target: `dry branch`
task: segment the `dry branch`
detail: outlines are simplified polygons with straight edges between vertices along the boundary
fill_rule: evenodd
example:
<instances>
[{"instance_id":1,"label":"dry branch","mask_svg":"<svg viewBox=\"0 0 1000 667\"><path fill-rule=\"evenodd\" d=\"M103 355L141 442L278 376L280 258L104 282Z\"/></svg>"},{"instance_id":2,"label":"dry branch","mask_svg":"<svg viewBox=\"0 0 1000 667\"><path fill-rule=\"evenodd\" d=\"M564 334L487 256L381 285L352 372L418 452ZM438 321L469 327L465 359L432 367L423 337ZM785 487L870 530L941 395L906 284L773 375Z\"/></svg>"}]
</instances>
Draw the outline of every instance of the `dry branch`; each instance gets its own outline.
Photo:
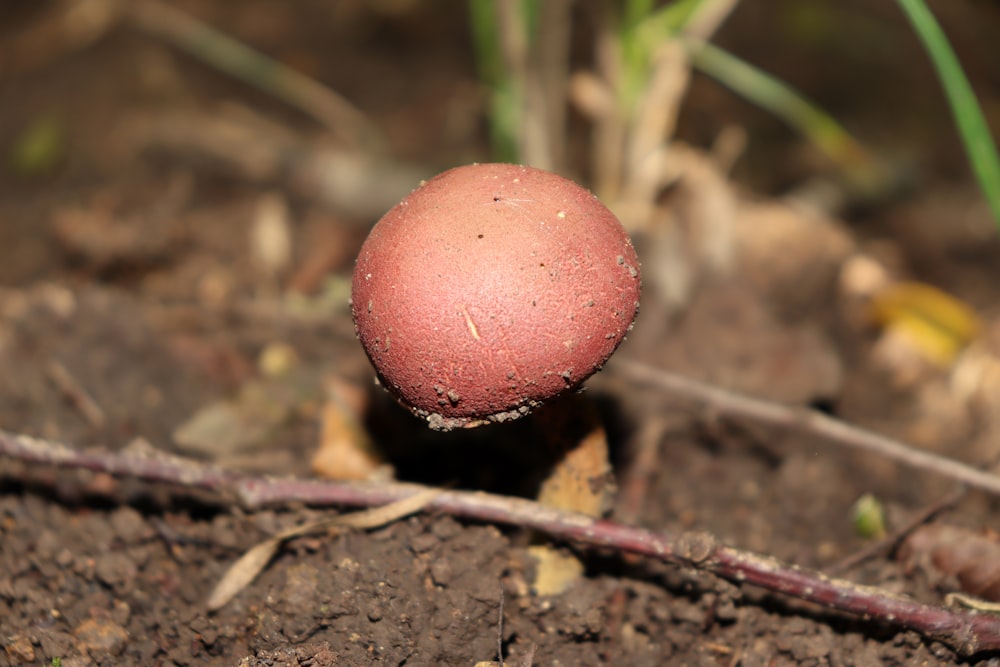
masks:
<instances>
[{"instance_id":1,"label":"dry branch","mask_svg":"<svg viewBox=\"0 0 1000 667\"><path fill-rule=\"evenodd\" d=\"M379 145L382 141L379 131L365 115L344 97L313 79L253 49L232 37L165 3L145 0L124 5L135 25L234 77L245 81L305 112L327 127L333 134L350 145L357 143L370 146Z\"/></svg>"},{"instance_id":2,"label":"dry branch","mask_svg":"<svg viewBox=\"0 0 1000 667\"><path fill-rule=\"evenodd\" d=\"M608 369L620 374L635 383L648 385L708 405L729 417L745 418L784 429L795 430L824 439L832 443L861 450L887 458L909 466L951 478L972 488L1000 495L1000 476L948 458L915 448L897 440L856 427L812 409L785 405L740 394L655 368L640 362L618 358L609 363Z\"/></svg>"},{"instance_id":3,"label":"dry branch","mask_svg":"<svg viewBox=\"0 0 1000 667\"><path fill-rule=\"evenodd\" d=\"M645 556L709 572L734 582L747 583L892 627L917 631L929 639L942 642L963 655L1000 650L1000 616L930 606L871 587L863 586L784 564L774 559L725 546L702 532L670 535L546 507L531 501L475 492L443 491L426 507L454 516L533 529L556 539ZM249 509L301 503L317 506L372 506L390 503L427 491L427 487L397 483L379 484L345 483L301 479L254 477L155 452L85 452L44 440L0 431L0 456L29 464L76 468L174 485L182 489L207 491Z\"/></svg>"}]
</instances>

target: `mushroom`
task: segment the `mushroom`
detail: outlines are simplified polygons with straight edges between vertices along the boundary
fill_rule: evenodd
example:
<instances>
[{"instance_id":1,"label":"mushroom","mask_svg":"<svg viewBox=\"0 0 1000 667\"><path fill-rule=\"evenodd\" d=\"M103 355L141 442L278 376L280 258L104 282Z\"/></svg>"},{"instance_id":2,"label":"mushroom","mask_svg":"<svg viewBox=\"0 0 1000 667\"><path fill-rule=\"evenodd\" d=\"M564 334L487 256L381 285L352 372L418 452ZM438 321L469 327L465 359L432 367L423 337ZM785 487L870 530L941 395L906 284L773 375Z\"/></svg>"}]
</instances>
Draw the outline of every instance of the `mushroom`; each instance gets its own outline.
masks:
<instances>
[{"instance_id":1,"label":"mushroom","mask_svg":"<svg viewBox=\"0 0 1000 667\"><path fill-rule=\"evenodd\" d=\"M510 420L524 415L554 396L575 388L603 366L630 329L638 308L640 288L638 261L632 243L616 217L589 191L563 177L537 169L507 164L477 164L451 169L423 183L377 222L361 249L353 276L352 308L357 334L383 385L404 405L438 431Z\"/></svg>"},{"instance_id":2,"label":"mushroom","mask_svg":"<svg viewBox=\"0 0 1000 667\"><path fill-rule=\"evenodd\" d=\"M613 488L605 431L590 406L580 405L573 392L606 362L631 328L639 306L640 282L638 259L630 239L614 214L586 189L554 173L512 164L477 164L451 169L425 182L394 207L375 225L361 248L353 276L352 308L357 334L383 386L404 406L439 431L518 419L547 402L551 403L537 425L557 464L541 485L538 498L543 504L598 515L609 509ZM535 588L540 594L564 591L583 568L578 561L539 546Z\"/></svg>"}]
</instances>

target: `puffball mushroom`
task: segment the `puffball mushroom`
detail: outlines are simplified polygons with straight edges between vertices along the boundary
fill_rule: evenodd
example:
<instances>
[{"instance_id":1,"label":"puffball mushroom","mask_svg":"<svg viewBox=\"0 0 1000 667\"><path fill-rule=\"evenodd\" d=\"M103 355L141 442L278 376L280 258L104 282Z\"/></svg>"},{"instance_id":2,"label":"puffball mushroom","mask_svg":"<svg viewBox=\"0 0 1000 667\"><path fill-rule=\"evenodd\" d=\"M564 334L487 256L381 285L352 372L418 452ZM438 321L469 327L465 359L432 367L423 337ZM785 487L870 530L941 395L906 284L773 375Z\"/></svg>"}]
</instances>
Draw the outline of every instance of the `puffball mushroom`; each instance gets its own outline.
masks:
<instances>
[{"instance_id":1,"label":"puffball mushroom","mask_svg":"<svg viewBox=\"0 0 1000 667\"><path fill-rule=\"evenodd\" d=\"M373 228L360 251L353 276L352 311L359 338L383 385L404 405L435 429L447 430L515 419L564 391L575 389L606 362L630 329L638 309L640 290L639 264L633 245L617 218L590 192L566 178L542 170L509 164L475 164L449 170L423 183L387 213Z\"/></svg>"}]
</instances>

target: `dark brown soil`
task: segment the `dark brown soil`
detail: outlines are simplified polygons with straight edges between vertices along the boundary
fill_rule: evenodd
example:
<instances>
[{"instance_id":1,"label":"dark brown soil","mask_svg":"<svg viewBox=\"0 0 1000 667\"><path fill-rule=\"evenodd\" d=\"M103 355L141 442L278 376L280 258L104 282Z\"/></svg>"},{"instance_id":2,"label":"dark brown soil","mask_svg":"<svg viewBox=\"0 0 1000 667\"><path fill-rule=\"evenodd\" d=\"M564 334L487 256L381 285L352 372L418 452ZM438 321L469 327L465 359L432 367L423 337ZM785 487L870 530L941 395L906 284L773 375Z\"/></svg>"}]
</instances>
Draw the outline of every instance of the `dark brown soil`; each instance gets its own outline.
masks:
<instances>
[{"instance_id":1,"label":"dark brown soil","mask_svg":"<svg viewBox=\"0 0 1000 667\"><path fill-rule=\"evenodd\" d=\"M213 119L250 115L301 152L329 140L310 118L120 22L87 46L63 47L56 38L20 39L60 3L32 9L0 8L0 149L10 156L30 125L51 115L62 129L53 163L36 171L6 160L0 186L0 428L86 447L121 449L141 439L158 448L248 472L309 476L326 378L336 376L369 388L373 375L353 334L346 298L353 259L382 202L396 199L395 170L371 180L372 203L338 207L293 177L300 152L277 170L254 172L255 140L230 156L176 136L194 136ZM236 557L280 530L326 513L296 506L249 513L180 491L72 471L37 470L0 458L0 665L468 665L497 659L498 642L509 665L956 665L964 662L935 641L689 571L608 552L582 553L587 575L562 596L534 595L530 536L521 531L424 513L372 531L293 539L251 585L218 612L208 613L205 598ZM880 361L878 330L853 326L837 291L844 256L782 279L783 260L798 248L744 262L728 276L705 278L680 310L647 289L637 328L618 354L775 401L818 406L846 420L971 464L995 462L1000 433L988 399L972 405L952 392L950 370L924 367L906 382ZM952 480L816 440L805 432L776 433L631 384L612 364L588 386L606 418L620 484L626 488L643 442L657 446L656 465L638 508L622 503L613 516L655 529L709 531L727 543L822 571L869 545L852 523L852 505L867 492L883 501L891 530L954 490ZM925 187L855 214L837 233L910 279L932 282L972 306L982 322L981 346L992 354L1000 347L1000 249L920 50L890 6L869 10L866 3L800 3L887 37L907 56L905 67L887 54L849 83L834 67L860 68L816 34L813 72L786 54L805 47L777 29L774 43L758 34L759 12L741 7L722 33L723 42L800 86L891 152L906 155ZM318 79L350 99L385 133L399 167L423 174L490 156L464 15L400 2L177 3L202 19ZM509 450L533 437L528 425L507 425L469 434L433 434L375 389L368 429L402 480L526 495L537 478L530 455ZM735 175L762 198L828 169L775 121L698 78L679 131L688 141L704 147L725 122L746 125L752 142ZM995 7L933 3L958 41L986 108L998 109ZM226 422L242 436L208 447L177 438L178 429L206 407L246 395L260 386L275 418ZM848 578L939 604L955 582L894 561L885 551L844 573ZM251 250L261 205L281 192L291 221L292 262L271 272ZM970 492L940 520L980 529L998 527L997 498ZM302 360L292 381L268 382L259 368L260 354L280 343ZM659 260L655 242L636 239L647 275ZM319 279L302 267L319 261Z\"/></svg>"}]
</instances>

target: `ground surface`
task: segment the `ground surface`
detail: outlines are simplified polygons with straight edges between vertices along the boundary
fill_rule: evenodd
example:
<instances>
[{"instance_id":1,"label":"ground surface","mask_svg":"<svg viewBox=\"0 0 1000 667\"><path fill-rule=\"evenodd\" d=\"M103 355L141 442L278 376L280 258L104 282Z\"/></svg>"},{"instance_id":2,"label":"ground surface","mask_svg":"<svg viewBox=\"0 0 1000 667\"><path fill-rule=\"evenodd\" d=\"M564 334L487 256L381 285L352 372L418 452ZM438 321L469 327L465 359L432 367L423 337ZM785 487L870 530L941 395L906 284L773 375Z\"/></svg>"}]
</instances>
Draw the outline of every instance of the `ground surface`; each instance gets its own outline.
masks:
<instances>
[{"instance_id":1,"label":"ground surface","mask_svg":"<svg viewBox=\"0 0 1000 667\"><path fill-rule=\"evenodd\" d=\"M38 170L10 165L0 180L0 428L89 447L123 448L141 438L156 447L248 472L310 476L325 382L332 376L370 387L372 374L354 337L345 298L351 262L368 226L418 175L486 157L482 114L463 19L388 4L300 3L235 8L227 3L188 3L202 18L324 81L356 103L387 136L397 163L368 175L372 197L349 197L345 206L295 178L297 162L329 141L308 118L121 23L87 47L62 47L57 39L14 44L20 29L40 16L5 8L0 79L0 146L10 154L29 125L53 113L61 133L54 165ZM204 601L227 567L250 546L318 512L290 506L248 514L180 492L69 472L29 469L6 460L0 468L0 664L120 665L466 665L496 659L498 632L509 665L954 665L955 654L931 641L678 569L608 553L584 554L587 576L561 597L539 597L529 589L534 566L523 531L422 514L373 531L292 539L255 582L214 615ZM979 345L987 356L1000 347L1000 247L962 160L929 72L880 60L853 87L835 67L843 53L814 54L818 74L778 56L752 37L762 17L741 9L725 38L810 93L907 159L925 186L824 233L815 263L810 244L755 254L740 245L735 269L700 281L680 307L667 307L655 289L647 290L639 325L618 354L772 400L821 406L846 420L967 462L988 464L1000 454L1000 438L989 394L957 393L954 368L899 362L877 329L855 325L841 295L846 257L861 249L905 278L932 282L972 306L982 324ZM730 544L815 568L829 568L867 545L850 520L854 501L869 492L886 504L891 529L953 491L952 480L817 441L805 432L778 433L703 410L630 381L611 364L590 386L608 421L620 484L628 490L638 452L652 441L656 454L648 489L615 515L657 530L707 530ZM527 495L533 461L508 449L534 436L524 425L466 437L436 437L373 390L371 432L402 479ZM772 194L818 163L778 123L698 81L680 129L691 143L705 145L724 123L747 123L752 143L731 187ZM881 553L844 573L847 577L936 603L953 584ZM972 75L996 110L998 77L983 16L947 7L948 28L960 32ZM915 60L920 54L886 2L885 10L836 14L869 37L858 45L880 54L875 29ZM276 200L287 207L293 257L288 264L268 260L257 235ZM970 492L943 519L978 530L997 526L998 501ZM189 439L177 435L195 414L232 397L249 412ZM290 380L268 381L259 367L263 351L290 348L301 362ZM275 137L291 166L270 169L260 154ZM236 127L234 138L208 146L207 135L220 120ZM637 240L647 276L655 271L657 242Z\"/></svg>"}]
</instances>

